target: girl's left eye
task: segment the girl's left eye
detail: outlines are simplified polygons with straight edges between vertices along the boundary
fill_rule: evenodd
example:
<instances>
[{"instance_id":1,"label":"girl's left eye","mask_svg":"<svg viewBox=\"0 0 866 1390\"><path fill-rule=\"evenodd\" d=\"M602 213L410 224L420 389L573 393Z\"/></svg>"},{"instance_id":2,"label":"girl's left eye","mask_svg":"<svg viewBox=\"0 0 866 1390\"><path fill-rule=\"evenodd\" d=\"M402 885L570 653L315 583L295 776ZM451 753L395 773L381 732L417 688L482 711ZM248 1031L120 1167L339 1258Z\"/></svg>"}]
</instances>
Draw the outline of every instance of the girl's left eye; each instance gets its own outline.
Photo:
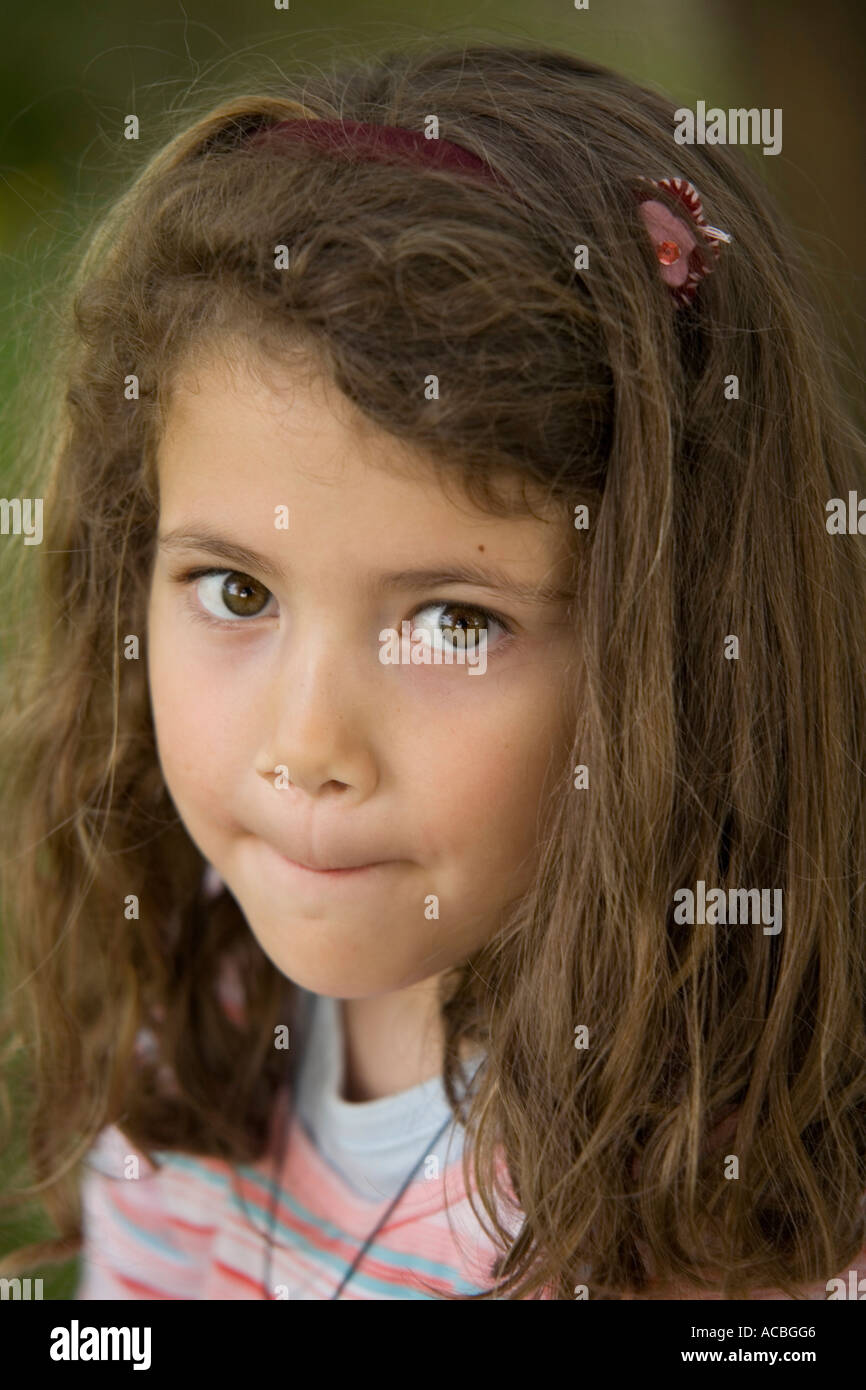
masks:
<instances>
[{"instance_id":1,"label":"girl's left eye","mask_svg":"<svg viewBox=\"0 0 866 1390\"><path fill-rule=\"evenodd\" d=\"M459 630L467 635L461 641L478 643L480 632L485 632L488 643L493 636L492 628L499 628L508 640L513 634L511 627L496 614L485 608L456 601L441 601L428 604L416 611L413 627L417 622L418 614L439 611L441 615L447 615L447 620L442 628L434 618L433 631L445 638L449 646L452 642L451 634Z\"/></svg>"},{"instance_id":2,"label":"girl's left eye","mask_svg":"<svg viewBox=\"0 0 866 1390\"><path fill-rule=\"evenodd\" d=\"M210 617L193 608L193 616L200 621L226 627L259 617L266 613L268 599L274 597L266 587L250 576L238 571L210 568L197 568L178 575L177 580L183 585L196 585L200 603ZM440 616L448 615L448 620L442 628L434 618L433 628L449 642L448 634L456 629L474 635L476 642L479 632L485 631L489 642L493 634L491 629L500 629L507 639L513 636L513 628L501 617L487 608L451 600L427 603L415 611L413 626L425 627L416 621L420 615L439 611ZM229 611L236 622L225 615L225 606ZM218 605L224 605L222 612Z\"/></svg>"}]
</instances>

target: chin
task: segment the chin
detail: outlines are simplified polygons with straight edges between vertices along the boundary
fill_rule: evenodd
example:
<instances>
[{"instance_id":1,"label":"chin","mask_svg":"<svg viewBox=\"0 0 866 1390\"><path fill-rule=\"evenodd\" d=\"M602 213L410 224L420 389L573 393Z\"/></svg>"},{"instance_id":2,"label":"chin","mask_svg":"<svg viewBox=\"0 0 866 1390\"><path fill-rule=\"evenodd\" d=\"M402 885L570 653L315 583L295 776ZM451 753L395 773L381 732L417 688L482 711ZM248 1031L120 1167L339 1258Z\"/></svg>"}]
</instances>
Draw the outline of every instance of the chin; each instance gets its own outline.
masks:
<instances>
[{"instance_id":1,"label":"chin","mask_svg":"<svg viewBox=\"0 0 866 1390\"><path fill-rule=\"evenodd\" d=\"M376 954L362 945L362 938L348 930L339 945L334 942L334 931L321 921L303 921L281 928L278 940L272 932L260 933L253 928L248 917L247 921L262 950L280 974L311 993L338 998L361 998L389 992L405 986L408 973L410 980L421 977L400 968L393 958L377 963L370 958ZM317 940L308 939L313 932L320 934Z\"/></svg>"},{"instance_id":2,"label":"chin","mask_svg":"<svg viewBox=\"0 0 866 1390\"><path fill-rule=\"evenodd\" d=\"M281 974L303 989L315 994L340 999L367 998L387 993L404 987L404 982L385 975L376 975L366 971L361 978L356 970L336 968L333 962L322 962L318 968L306 962L300 967L296 961L282 960L270 956L271 961Z\"/></svg>"}]
</instances>

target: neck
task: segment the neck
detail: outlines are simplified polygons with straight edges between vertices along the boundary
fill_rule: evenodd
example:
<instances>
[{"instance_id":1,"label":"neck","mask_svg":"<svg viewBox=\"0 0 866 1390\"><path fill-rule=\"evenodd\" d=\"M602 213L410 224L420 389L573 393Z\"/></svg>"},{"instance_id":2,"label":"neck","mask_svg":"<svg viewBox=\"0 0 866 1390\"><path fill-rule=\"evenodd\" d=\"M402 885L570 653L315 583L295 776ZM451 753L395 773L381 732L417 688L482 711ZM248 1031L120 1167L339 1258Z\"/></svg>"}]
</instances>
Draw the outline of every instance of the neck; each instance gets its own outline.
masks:
<instances>
[{"instance_id":1,"label":"neck","mask_svg":"<svg viewBox=\"0 0 866 1390\"><path fill-rule=\"evenodd\" d=\"M378 996L337 1001L341 1009L344 1041L342 1099L352 1102L369 1101L405 1091L441 1073L443 1058L443 1033L438 1004L436 976L405 989Z\"/></svg>"}]
</instances>

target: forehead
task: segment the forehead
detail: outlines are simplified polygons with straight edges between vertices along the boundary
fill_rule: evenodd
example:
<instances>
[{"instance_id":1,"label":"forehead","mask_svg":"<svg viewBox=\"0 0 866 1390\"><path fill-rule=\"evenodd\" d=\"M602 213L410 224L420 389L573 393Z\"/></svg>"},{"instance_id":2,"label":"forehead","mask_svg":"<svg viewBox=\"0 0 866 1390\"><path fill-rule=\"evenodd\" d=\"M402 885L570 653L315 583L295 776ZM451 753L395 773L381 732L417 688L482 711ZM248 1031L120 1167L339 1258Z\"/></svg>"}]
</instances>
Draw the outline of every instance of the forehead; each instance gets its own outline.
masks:
<instances>
[{"instance_id":1,"label":"forehead","mask_svg":"<svg viewBox=\"0 0 866 1390\"><path fill-rule=\"evenodd\" d=\"M279 361L242 349L190 359L172 380L157 457L162 531L197 522L255 545L279 542L274 520L276 508L288 509L288 534L294 536L290 549L300 555L319 545L346 558L384 551L399 563L413 562L439 548L470 550L534 570L556 568L562 579L572 560L566 509L529 490L519 477L498 475L494 486L503 506L494 513L467 494L460 468L438 466L432 457L374 424L341 393L315 360L302 354ZM527 498L535 515L526 515Z\"/></svg>"}]
</instances>

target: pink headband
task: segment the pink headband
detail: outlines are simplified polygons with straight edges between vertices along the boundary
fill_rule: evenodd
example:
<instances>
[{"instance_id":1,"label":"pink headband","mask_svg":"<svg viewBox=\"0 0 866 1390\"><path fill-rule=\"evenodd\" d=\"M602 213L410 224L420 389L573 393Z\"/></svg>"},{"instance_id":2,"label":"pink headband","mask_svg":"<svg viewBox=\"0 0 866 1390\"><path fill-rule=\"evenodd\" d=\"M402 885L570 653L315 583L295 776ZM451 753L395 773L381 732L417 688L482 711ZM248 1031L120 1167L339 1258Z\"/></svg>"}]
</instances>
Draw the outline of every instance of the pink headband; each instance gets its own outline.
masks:
<instances>
[{"instance_id":1,"label":"pink headband","mask_svg":"<svg viewBox=\"0 0 866 1390\"><path fill-rule=\"evenodd\" d=\"M331 153L351 158L388 163L403 161L416 166L421 164L481 177L513 195L513 191L483 159L451 141L428 138L419 132L399 127L351 121L288 119L257 130L249 139L250 144L298 139ZM714 261L719 255L719 241L732 242L730 235L707 224L696 188L684 178L667 178L660 181L645 178L641 181L670 195L685 211L693 227L653 196L651 190L637 191L638 211L654 245L662 276L678 307L691 304L699 281L714 268Z\"/></svg>"},{"instance_id":2,"label":"pink headband","mask_svg":"<svg viewBox=\"0 0 866 1390\"><path fill-rule=\"evenodd\" d=\"M434 167L452 169L464 173L475 174L504 186L492 169L484 160L462 147L447 140L429 138L418 132L398 127L348 121L289 119L261 129L251 136L249 143L257 144L275 137L280 140L299 139L330 152L359 159L389 163L401 160L414 165L424 163Z\"/></svg>"}]
</instances>

